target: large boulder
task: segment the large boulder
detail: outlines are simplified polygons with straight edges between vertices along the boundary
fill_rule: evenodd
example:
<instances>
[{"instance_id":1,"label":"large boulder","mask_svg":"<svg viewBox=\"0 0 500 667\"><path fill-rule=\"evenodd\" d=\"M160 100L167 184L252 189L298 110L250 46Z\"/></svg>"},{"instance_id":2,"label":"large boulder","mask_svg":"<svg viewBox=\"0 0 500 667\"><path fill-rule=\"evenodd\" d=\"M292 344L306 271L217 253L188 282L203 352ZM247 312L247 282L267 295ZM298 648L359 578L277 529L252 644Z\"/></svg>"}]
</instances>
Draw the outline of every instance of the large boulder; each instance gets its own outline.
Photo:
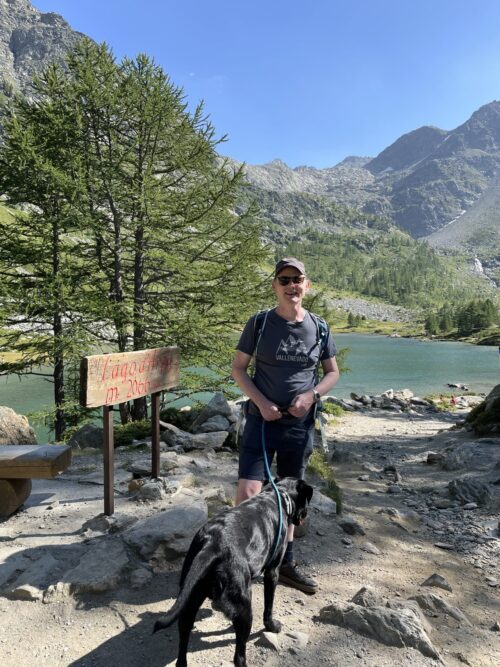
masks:
<instances>
[{"instance_id":1,"label":"large boulder","mask_svg":"<svg viewBox=\"0 0 500 667\"><path fill-rule=\"evenodd\" d=\"M483 435L500 433L500 384L495 386L485 400L473 409L466 418L466 423L471 426L478 435Z\"/></svg>"},{"instance_id":2,"label":"large boulder","mask_svg":"<svg viewBox=\"0 0 500 667\"><path fill-rule=\"evenodd\" d=\"M190 429L192 433L196 433L201 425L211 418L217 415L221 415L225 417L230 417L232 414L232 409L222 392L216 392L209 402L202 410L191 426Z\"/></svg>"},{"instance_id":3,"label":"large boulder","mask_svg":"<svg viewBox=\"0 0 500 667\"><path fill-rule=\"evenodd\" d=\"M88 448L103 449L104 435L103 428L90 423L84 425L77 431L73 435L70 439L67 444L75 449L83 449Z\"/></svg>"},{"instance_id":4,"label":"large boulder","mask_svg":"<svg viewBox=\"0 0 500 667\"><path fill-rule=\"evenodd\" d=\"M35 432L24 415L20 415L10 408L5 406L0 406L0 445L30 445L37 444Z\"/></svg>"}]
</instances>

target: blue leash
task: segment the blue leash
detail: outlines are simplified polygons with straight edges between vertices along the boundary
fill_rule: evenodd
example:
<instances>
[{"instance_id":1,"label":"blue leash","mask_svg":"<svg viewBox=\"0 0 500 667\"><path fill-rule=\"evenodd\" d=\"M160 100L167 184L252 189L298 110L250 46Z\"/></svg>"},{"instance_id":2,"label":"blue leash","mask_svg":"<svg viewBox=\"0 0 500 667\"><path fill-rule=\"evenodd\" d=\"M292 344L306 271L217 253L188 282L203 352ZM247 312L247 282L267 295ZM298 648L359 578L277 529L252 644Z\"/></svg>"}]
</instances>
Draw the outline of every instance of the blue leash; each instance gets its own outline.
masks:
<instances>
[{"instance_id":1,"label":"blue leash","mask_svg":"<svg viewBox=\"0 0 500 667\"><path fill-rule=\"evenodd\" d=\"M282 527L283 527L283 521L282 500L278 489L272 477L267 457L265 439L265 422L263 419L262 424L262 443L263 453L267 477L271 483L277 497L279 510L279 523L273 551L271 557L266 562L263 569L274 560L280 540Z\"/></svg>"}]
</instances>

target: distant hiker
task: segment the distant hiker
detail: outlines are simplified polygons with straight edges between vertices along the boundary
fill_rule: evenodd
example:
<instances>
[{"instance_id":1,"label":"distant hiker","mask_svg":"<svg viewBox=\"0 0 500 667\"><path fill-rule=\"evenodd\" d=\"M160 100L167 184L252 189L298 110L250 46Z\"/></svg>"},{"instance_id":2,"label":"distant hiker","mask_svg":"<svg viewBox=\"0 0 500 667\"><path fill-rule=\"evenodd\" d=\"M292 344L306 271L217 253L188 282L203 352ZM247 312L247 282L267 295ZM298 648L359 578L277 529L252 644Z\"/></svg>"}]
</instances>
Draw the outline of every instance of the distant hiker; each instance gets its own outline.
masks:
<instances>
[{"instance_id":1,"label":"distant hiker","mask_svg":"<svg viewBox=\"0 0 500 667\"><path fill-rule=\"evenodd\" d=\"M276 264L272 288L278 300L278 306L264 313L257 313L247 323L238 343L231 374L238 385L249 398L248 413L240 447L239 478L236 500L238 504L260 492L265 476L264 449L270 466L276 452L278 476L303 478L308 459L313 449L315 409L320 398L334 386L339 377L336 359L336 347L326 322L303 308L302 301L310 286L303 263L295 258L284 258ZM299 571L293 558L293 524L288 531L289 542L280 571L280 580L309 593L317 592L317 582ZM251 378L247 370L254 355L256 372ZM323 378L318 377L318 366L322 366Z\"/></svg>"}]
</instances>

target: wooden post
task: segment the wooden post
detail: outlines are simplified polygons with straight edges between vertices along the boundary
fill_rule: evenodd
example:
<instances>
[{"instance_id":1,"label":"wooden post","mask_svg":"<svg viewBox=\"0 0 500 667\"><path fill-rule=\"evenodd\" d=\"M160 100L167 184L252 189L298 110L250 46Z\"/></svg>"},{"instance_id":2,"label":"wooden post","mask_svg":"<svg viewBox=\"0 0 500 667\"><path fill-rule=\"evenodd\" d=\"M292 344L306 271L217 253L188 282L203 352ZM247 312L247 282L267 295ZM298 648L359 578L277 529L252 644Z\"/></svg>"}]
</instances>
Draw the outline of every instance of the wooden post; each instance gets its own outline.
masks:
<instances>
[{"instance_id":1,"label":"wooden post","mask_svg":"<svg viewBox=\"0 0 500 667\"><path fill-rule=\"evenodd\" d=\"M111 516L114 512L114 448L113 425L113 407L106 404L103 408L104 451L104 515Z\"/></svg>"},{"instance_id":2,"label":"wooden post","mask_svg":"<svg viewBox=\"0 0 500 667\"><path fill-rule=\"evenodd\" d=\"M158 478L160 475L160 396L161 392L156 392L151 395L151 402L152 408L151 412L152 426L152 478Z\"/></svg>"}]
</instances>

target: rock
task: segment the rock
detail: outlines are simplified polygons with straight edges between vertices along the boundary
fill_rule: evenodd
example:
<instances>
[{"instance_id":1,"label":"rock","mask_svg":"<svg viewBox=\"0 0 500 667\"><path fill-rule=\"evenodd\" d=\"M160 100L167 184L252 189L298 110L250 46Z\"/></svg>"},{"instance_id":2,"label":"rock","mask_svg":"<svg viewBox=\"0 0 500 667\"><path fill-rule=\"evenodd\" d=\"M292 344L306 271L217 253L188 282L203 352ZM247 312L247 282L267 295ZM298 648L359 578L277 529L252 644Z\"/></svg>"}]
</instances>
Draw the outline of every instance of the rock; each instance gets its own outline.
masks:
<instances>
[{"instance_id":1,"label":"rock","mask_svg":"<svg viewBox=\"0 0 500 667\"><path fill-rule=\"evenodd\" d=\"M145 483L139 488L137 496L137 500L150 501L156 501L160 500L166 496L164 486L162 480L152 480Z\"/></svg>"},{"instance_id":2,"label":"rock","mask_svg":"<svg viewBox=\"0 0 500 667\"><path fill-rule=\"evenodd\" d=\"M344 517L338 521L338 525L341 527L344 532L350 535L356 535L354 534L364 535L366 534L364 529L357 521L353 519L348 517Z\"/></svg>"},{"instance_id":3,"label":"rock","mask_svg":"<svg viewBox=\"0 0 500 667\"><path fill-rule=\"evenodd\" d=\"M5 406L0 406L0 445L31 445L38 444L34 430L29 424L28 420L24 415L20 415L10 408Z\"/></svg>"},{"instance_id":4,"label":"rock","mask_svg":"<svg viewBox=\"0 0 500 667\"><path fill-rule=\"evenodd\" d=\"M451 497L458 500L464 504L474 502L481 506L485 506L489 505L492 499L492 495L487 485L474 479L457 479L451 481L448 486L449 492Z\"/></svg>"},{"instance_id":5,"label":"rock","mask_svg":"<svg viewBox=\"0 0 500 667\"><path fill-rule=\"evenodd\" d=\"M130 578L130 584L133 588L137 589L142 587L148 584L153 577L153 572L145 567L139 567L132 571Z\"/></svg>"},{"instance_id":6,"label":"rock","mask_svg":"<svg viewBox=\"0 0 500 667\"><path fill-rule=\"evenodd\" d=\"M25 569L19 575L15 580L11 582L7 589L3 589L3 593L8 599L23 600L35 600L42 599L44 590L46 589L56 575L57 571L61 569L61 563L57 560L47 551L39 554L37 558L27 561Z\"/></svg>"},{"instance_id":7,"label":"rock","mask_svg":"<svg viewBox=\"0 0 500 667\"><path fill-rule=\"evenodd\" d=\"M177 493L175 501L163 511L150 517L138 521L123 533L123 539L128 545L137 550L141 557L146 560L154 558L161 561L166 560L173 560L186 554L194 533L207 521L208 512L206 502L198 496L187 490L182 490Z\"/></svg>"},{"instance_id":8,"label":"rock","mask_svg":"<svg viewBox=\"0 0 500 667\"><path fill-rule=\"evenodd\" d=\"M171 424L168 423L164 424L164 429L161 434L161 440L171 447L185 447L189 448L193 437L191 434Z\"/></svg>"},{"instance_id":9,"label":"rock","mask_svg":"<svg viewBox=\"0 0 500 667\"><path fill-rule=\"evenodd\" d=\"M421 594L411 597L410 600L415 600L424 612L439 613L443 613L466 625L472 625L461 610L448 604L445 600L434 594L429 593L427 594Z\"/></svg>"},{"instance_id":10,"label":"rock","mask_svg":"<svg viewBox=\"0 0 500 667\"><path fill-rule=\"evenodd\" d=\"M93 448L102 450L104 441L103 428L89 423L80 428L70 439L67 444L74 449L78 449Z\"/></svg>"},{"instance_id":11,"label":"rock","mask_svg":"<svg viewBox=\"0 0 500 667\"><path fill-rule=\"evenodd\" d=\"M360 548L364 551L371 554L376 555L381 555L381 551L373 544L369 542L366 542L362 544Z\"/></svg>"},{"instance_id":12,"label":"rock","mask_svg":"<svg viewBox=\"0 0 500 667\"><path fill-rule=\"evenodd\" d=\"M192 436L192 440L189 448L185 447L183 448L187 451L194 449L212 449L215 451L220 451L225 444L228 437L228 431L216 431L218 432L197 433Z\"/></svg>"},{"instance_id":13,"label":"rock","mask_svg":"<svg viewBox=\"0 0 500 667\"><path fill-rule=\"evenodd\" d=\"M491 630L496 632L500 632L500 622L498 621L496 621L491 628Z\"/></svg>"},{"instance_id":14,"label":"rock","mask_svg":"<svg viewBox=\"0 0 500 667\"><path fill-rule=\"evenodd\" d=\"M433 501L433 507L437 508L438 509L449 509L452 505L452 501L451 503L450 499L444 498L438 498Z\"/></svg>"},{"instance_id":15,"label":"rock","mask_svg":"<svg viewBox=\"0 0 500 667\"><path fill-rule=\"evenodd\" d=\"M382 604L381 596L370 586L363 586L353 597L351 600L352 603L365 607L374 607L381 606Z\"/></svg>"},{"instance_id":16,"label":"rock","mask_svg":"<svg viewBox=\"0 0 500 667\"><path fill-rule=\"evenodd\" d=\"M136 517L120 513L116 513L111 516L101 514L85 522L82 526L80 532L84 533L88 531L106 533L117 533L128 527L137 521Z\"/></svg>"},{"instance_id":17,"label":"rock","mask_svg":"<svg viewBox=\"0 0 500 667\"><path fill-rule=\"evenodd\" d=\"M432 465L440 463L443 461L443 454L434 452L428 452L426 462L428 465Z\"/></svg>"},{"instance_id":18,"label":"rock","mask_svg":"<svg viewBox=\"0 0 500 667\"><path fill-rule=\"evenodd\" d=\"M334 500L323 494L319 490L315 490L312 498L310 504L310 508L314 510L324 516L335 516L337 512L337 506Z\"/></svg>"},{"instance_id":19,"label":"rock","mask_svg":"<svg viewBox=\"0 0 500 667\"><path fill-rule=\"evenodd\" d=\"M334 603L321 609L319 617L322 621L349 628L360 634L377 640L386 645L401 647L412 647L418 650L425 656L440 660L439 653L433 645L423 627L419 617L414 611L408 608L397 610L380 607L364 607L351 603L342 607Z\"/></svg>"},{"instance_id":20,"label":"rock","mask_svg":"<svg viewBox=\"0 0 500 667\"><path fill-rule=\"evenodd\" d=\"M129 565L129 560L124 546L121 540L117 538L104 537L95 539L85 547L85 552L77 566L64 574L64 583L69 585L71 593L98 593L116 588L120 583Z\"/></svg>"},{"instance_id":21,"label":"rock","mask_svg":"<svg viewBox=\"0 0 500 667\"><path fill-rule=\"evenodd\" d=\"M358 481L369 481L370 477L369 474L364 474L357 477Z\"/></svg>"},{"instance_id":22,"label":"rock","mask_svg":"<svg viewBox=\"0 0 500 667\"><path fill-rule=\"evenodd\" d=\"M427 586L438 587L450 592L452 592L452 588L450 584L446 580L445 578L438 574L434 573L423 582L420 586Z\"/></svg>"},{"instance_id":23,"label":"rock","mask_svg":"<svg viewBox=\"0 0 500 667\"><path fill-rule=\"evenodd\" d=\"M274 650L275 652L279 653L281 649L281 643L280 645L279 635L275 633L264 631L259 637L256 642L256 646L258 646Z\"/></svg>"},{"instance_id":24,"label":"rock","mask_svg":"<svg viewBox=\"0 0 500 667\"><path fill-rule=\"evenodd\" d=\"M453 544L449 543L441 542L437 542L433 544L438 548L445 550L452 550L455 548Z\"/></svg>"},{"instance_id":25,"label":"rock","mask_svg":"<svg viewBox=\"0 0 500 667\"><path fill-rule=\"evenodd\" d=\"M396 484L392 484L388 487L387 492L387 493L392 494L401 494L402 492L402 487Z\"/></svg>"},{"instance_id":26,"label":"rock","mask_svg":"<svg viewBox=\"0 0 500 667\"><path fill-rule=\"evenodd\" d=\"M207 405L205 405L200 413L191 425L189 430L193 433L196 433L201 425L211 418L217 415L221 415L225 417L230 417L232 414L232 409L222 392L216 392Z\"/></svg>"},{"instance_id":27,"label":"rock","mask_svg":"<svg viewBox=\"0 0 500 667\"><path fill-rule=\"evenodd\" d=\"M195 433L205 433L221 431L228 431L230 425L230 421L226 417L222 415L214 415L206 421L196 428Z\"/></svg>"},{"instance_id":28,"label":"rock","mask_svg":"<svg viewBox=\"0 0 500 667\"><path fill-rule=\"evenodd\" d=\"M11 1L0 3L0 51L2 55L0 66L0 79L11 84L16 92L20 91L27 95L32 94L32 77L54 61L63 66L65 55L83 35L72 30L63 17L53 12L43 13L34 7L31 2Z\"/></svg>"}]
</instances>

